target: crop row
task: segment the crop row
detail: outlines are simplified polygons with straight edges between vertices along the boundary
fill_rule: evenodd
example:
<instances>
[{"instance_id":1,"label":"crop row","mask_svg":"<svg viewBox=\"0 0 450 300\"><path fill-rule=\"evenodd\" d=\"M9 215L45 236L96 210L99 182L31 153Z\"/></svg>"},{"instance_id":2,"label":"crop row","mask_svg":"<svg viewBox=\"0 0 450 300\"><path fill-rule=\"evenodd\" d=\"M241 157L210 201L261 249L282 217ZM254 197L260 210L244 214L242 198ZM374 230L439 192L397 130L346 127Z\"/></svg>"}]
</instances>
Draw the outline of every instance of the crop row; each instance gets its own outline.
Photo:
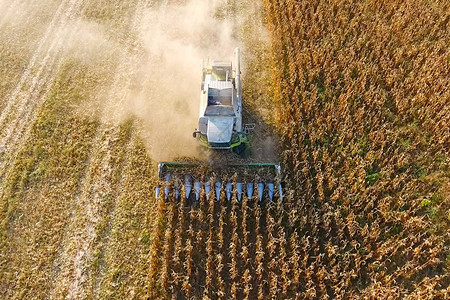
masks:
<instances>
[{"instance_id":1,"label":"crop row","mask_svg":"<svg viewBox=\"0 0 450 300\"><path fill-rule=\"evenodd\" d=\"M166 203L160 199L158 218L151 254L149 284L151 296L230 298L386 298L449 297L448 257L449 195L448 141L450 137L448 63L449 51L446 46L449 4L444 1L417 3L413 1L312 1L266 0L266 17L271 36L273 76L277 130L280 134L281 162L286 189L284 201L257 206L255 199L226 202L224 194L218 203L202 194L198 207L175 201Z\"/></svg>"}]
</instances>

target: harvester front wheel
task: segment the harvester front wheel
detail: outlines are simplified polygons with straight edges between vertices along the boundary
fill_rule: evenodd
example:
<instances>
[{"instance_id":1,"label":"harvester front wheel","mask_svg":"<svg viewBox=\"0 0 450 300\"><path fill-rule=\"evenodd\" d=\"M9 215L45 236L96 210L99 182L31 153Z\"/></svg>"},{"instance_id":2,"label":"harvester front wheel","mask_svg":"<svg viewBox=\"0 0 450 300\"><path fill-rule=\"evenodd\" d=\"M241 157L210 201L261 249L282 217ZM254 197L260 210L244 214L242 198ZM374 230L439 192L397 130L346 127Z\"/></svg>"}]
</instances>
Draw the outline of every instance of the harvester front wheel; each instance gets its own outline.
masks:
<instances>
[{"instance_id":1,"label":"harvester front wheel","mask_svg":"<svg viewBox=\"0 0 450 300\"><path fill-rule=\"evenodd\" d=\"M237 146L232 149L234 153L235 153L240 156L245 156L247 148L247 147L246 143L241 143L241 144Z\"/></svg>"}]
</instances>

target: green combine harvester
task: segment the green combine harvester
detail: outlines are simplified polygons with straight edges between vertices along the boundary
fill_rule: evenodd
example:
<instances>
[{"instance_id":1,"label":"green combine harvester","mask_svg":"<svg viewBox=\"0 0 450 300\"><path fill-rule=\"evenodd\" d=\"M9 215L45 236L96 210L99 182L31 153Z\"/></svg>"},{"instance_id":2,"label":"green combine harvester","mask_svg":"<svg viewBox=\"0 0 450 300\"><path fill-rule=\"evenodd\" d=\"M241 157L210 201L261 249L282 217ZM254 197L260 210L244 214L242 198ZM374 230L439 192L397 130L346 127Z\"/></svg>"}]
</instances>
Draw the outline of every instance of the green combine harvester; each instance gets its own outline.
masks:
<instances>
[{"instance_id":1,"label":"green combine harvester","mask_svg":"<svg viewBox=\"0 0 450 300\"><path fill-rule=\"evenodd\" d=\"M229 164L219 167L214 167L210 164L199 162L161 162L158 166L158 174L162 183L156 187L156 196L158 199L163 185L165 200L172 196L179 199L182 192L188 201L198 201L202 188L209 200L211 190L215 191L216 201L220 200L220 194L223 188L228 201L230 201L234 190L240 202L245 189L247 197L252 198L256 186L258 200L262 202L265 192L271 201L276 197L282 198L282 191L280 177L281 170L279 165L272 163ZM197 139L201 145L214 151L232 151L238 155L244 155L250 148L249 133L255 128L255 124L242 124L242 89L240 75L240 50L236 47L235 54L235 62L234 69L232 62L224 61L214 61L210 63L203 64L202 73L202 82L200 100L200 111L198 127L193 133L193 137Z\"/></svg>"}]
</instances>

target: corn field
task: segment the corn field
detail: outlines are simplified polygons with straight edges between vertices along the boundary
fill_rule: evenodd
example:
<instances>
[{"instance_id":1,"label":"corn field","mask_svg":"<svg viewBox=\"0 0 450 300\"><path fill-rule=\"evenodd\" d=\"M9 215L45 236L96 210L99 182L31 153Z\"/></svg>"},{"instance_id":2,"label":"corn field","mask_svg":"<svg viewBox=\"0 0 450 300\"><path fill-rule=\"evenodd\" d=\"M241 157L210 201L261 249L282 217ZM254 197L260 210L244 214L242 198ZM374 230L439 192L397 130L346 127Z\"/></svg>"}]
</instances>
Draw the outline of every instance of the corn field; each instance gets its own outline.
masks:
<instances>
[{"instance_id":1,"label":"corn field","mask_svg":"<svg viewBox=\"0 0 450 300\"><path fill-rule=\"evenodd\" d=\"M285 199L259 205L256 199L246 198L240 203L234 197L231 202L202 195L198 207L185 206L183 202L161 200L158 212L159 218L150 260L150 295L157 298L163 295L169 298L308 299L360 298L381 299L449 298L450 279L448 273L450 258L449 254L450 190L448 162L450 130L449 31L450 6L447 2L384 1L275 1L265 0L265 13L271 39L271 55L274 105L277 115L273 123L281 138L281 159L286 191Z\"/></svg>"}]
</instances>

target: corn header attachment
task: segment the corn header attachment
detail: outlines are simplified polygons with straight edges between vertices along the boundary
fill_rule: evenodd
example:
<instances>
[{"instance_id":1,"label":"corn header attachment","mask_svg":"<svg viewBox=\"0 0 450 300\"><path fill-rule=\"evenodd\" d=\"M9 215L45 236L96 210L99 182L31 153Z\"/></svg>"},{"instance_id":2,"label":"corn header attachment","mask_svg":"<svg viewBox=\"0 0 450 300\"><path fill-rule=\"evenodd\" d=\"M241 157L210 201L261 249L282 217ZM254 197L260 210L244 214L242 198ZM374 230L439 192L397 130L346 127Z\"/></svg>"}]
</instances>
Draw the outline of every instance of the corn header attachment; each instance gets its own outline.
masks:
<instances>
[{"instance_id":1,"label":"corn header attachment","mask_svg":"<svg viewBox=\"0 0 450 300\"><path fill-rule=\"evenodd\" d=\"M212 196L217 201L224 199L230 202L235 195L237 201L241 201L244 195L249 198L256 198L260 203L265 199L272 201L283 198L281 181L280 176L280 166L275 164L267 163L231 164L221 168L214 168L205 164L201 164L186 162L161 162L158 166L158 170L160 182L156 189L156 197L163 196L166 201L172 198L179 200L183 197L190 203L200 200L202 193L208 201Z\"/></svg>"}]
</instances>

